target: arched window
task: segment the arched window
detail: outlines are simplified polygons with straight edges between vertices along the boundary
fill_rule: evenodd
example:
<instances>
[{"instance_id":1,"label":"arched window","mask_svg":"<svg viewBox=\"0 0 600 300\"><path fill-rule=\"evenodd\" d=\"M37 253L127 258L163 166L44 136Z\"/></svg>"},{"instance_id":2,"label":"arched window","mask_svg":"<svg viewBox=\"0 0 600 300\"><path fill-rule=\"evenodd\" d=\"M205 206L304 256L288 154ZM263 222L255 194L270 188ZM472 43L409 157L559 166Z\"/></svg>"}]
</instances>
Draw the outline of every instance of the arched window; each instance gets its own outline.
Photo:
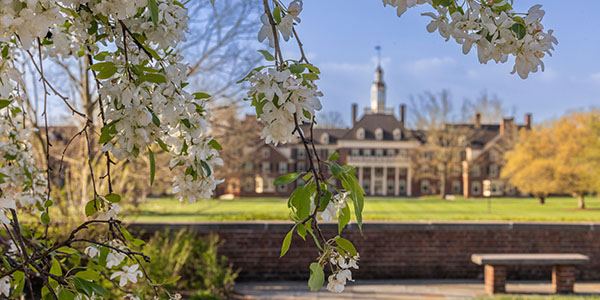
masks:
<instances>
[{"instance_id":1,"label":"arched window","mask_svg":"<svg viewBox=\"0 0 600 300\"><path fill-rule=\"evenodd\" d=\"M401 131L399 128L397 128L393 130L393 139L397 141L400 140L401 140L402 136Z\"/></svg>"},{"instance_id":2,"label":"arched window","mask_svg":"<svg viewBox=\"0 0 600 300\"><path fill-rule=\"evenodd\" d=\"M360 140L364 140L365 138L365 130L363 128L359 128L356 133L356 138Z\"/></svg>"},{"instance_id":3,"label":"arched window","mask_svg":"<svg viewBox=\"0 0 600 300\"><path fill-rule=\"evenodd\" d=\"M377 128L375 131L375 136L376 140L383 140L383 130L381 128Z\"/></svg>"},{"instance_id":4,"label":"arched window","mask_svg":"<svg viewBox=\"0 0 600 300\"><path fill-rule=\"evenodd\" d=\"M324 144L329 144L329 137L328 133L323 133L321 136L321 143Z\"/></svg>"}]
</instances>

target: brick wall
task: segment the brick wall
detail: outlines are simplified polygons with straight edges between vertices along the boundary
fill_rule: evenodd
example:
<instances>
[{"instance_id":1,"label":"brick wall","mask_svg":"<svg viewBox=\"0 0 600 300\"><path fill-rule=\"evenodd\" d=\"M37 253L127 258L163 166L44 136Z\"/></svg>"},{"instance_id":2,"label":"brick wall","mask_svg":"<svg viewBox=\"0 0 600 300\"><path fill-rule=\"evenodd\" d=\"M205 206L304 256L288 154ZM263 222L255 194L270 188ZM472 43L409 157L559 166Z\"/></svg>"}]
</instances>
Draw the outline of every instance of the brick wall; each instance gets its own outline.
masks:
<instances>
[{"instance_id":1,"label":"brick wall","mask_svg":"<svg viewBox=\"0 0 600 300\"><path fill-rule=\"evenodd\" d=\"M591 263L577 267L576 276L578 280L600 280L600 224L566 223L463 222L371 222L364 224L362 236L354 223L343 232L343 236L353 241L361 255L360 269L354 272L355 278L483 278L483 267L473 264L470 259L471 253L581 253L590 257ZM305 241L295 234L292 241L292 246L287 255L279 260L280 245L290 225L286 222L241 222L174 224L131 224L132 229L150 232L167 229L174 230L190 227L201 235L216 233L226 241L219 252L228 257L235 267L241 268L240 280L290 279L304 279L308 277L308 266L317 256L312 239ZM552 279L552 266L507 267L507 279ZM326 236L334 236L337 226L325 225L323 229Z\"/></svg>"}]
</instances>

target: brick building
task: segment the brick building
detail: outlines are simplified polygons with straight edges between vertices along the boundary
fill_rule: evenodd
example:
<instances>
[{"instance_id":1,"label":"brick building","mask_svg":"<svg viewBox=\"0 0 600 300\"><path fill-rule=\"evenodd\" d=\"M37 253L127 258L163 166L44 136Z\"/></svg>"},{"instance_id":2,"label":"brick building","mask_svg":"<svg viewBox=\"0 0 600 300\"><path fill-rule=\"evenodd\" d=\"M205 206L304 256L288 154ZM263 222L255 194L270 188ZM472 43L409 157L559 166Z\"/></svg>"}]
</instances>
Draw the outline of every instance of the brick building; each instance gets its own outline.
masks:
<instances>
[{"instance_id":1,"label":"brick building","mask_svg":"<svg viewBox=\"0 0 600 300\"><path fill-rule=\"evenodd\" d=\"M383 70L379 65L375 72L375 79L371 87L370 105L360 117L357 104L351 105L352 121L352 128L334 129L314 128L313 137L320 158L325 158L337 151L340 156L338 162L356 167L359 182L369 196L416 196L436 194L440 192L440 181L434 170L424 174L416 174L417 162L413 159L415 154L428 155L425 143L427 132L408 128L406 122L407 109L405 105L400 105L398 115L394 114L394 109L386 106L385 92L386 88L383 78ZM467 145L461 153L462 161L451 168L446 181L446 190L448 194L462 195L469 197L518 195L518 191L499 177L503 163L504 153L512 147L520 128L531 128L531 115L527 113L524 124L518 126L512 118L505 118L497 124L481 124L481 117L478 113L471 123L446 125L468 127L470 134ZM254 153L254 159L243 163L244 173L255 175L242 178L231 178L219 188L219 194L232 194L236 196L288 196L296 186L292 184L285 186L273 186L274 179L287 173L304 171L309 163L302 143L292 143L276 146L266 145L261 140L257 145L246 150ZM247 117L245 122L255 122L255 117ZM306 127L306 135L310 136Z\"/></svg>"}]
</instances>

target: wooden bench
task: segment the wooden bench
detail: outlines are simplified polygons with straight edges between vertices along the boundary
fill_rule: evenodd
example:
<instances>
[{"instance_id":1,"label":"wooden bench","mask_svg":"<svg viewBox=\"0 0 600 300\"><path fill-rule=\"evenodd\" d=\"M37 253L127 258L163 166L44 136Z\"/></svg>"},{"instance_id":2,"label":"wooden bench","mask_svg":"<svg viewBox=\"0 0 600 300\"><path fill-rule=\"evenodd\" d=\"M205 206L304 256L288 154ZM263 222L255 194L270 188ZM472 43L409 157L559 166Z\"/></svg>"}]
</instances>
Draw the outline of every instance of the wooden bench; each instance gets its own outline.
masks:
<instances>
[{"instance_id":1,"label":"wooden bench","mask_svg":"<svg viewBox=\"0 0 600 300\"><path fill-rule=\"evenodd\" d=\"M472 254L471 261L479 265L484 265L484 272L485 288L488 293L492 294L505 292L506 275L506 265L553 265L552 280L554 293L573 293L575 278L575 265L579 264L583 264L589 261L589 257L584 255L571 253L567 254L561 253L547 253L543 254Z\"/></svg>"}]
</instances>

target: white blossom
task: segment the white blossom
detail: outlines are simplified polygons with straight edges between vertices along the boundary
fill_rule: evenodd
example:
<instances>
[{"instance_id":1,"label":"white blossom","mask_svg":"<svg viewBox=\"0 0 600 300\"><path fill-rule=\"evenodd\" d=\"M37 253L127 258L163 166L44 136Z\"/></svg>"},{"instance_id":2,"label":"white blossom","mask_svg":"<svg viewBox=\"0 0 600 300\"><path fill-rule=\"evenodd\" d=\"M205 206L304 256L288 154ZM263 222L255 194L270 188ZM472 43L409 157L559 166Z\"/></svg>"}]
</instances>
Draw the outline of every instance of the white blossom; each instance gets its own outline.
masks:
<instances>
[{"instance_id":1,"label":"white blossom","mask_svg":"<svg viewBox=\"0 0 600 300\"><path fill-rule=\"evenodd\" d=\"M10 282L10 278L7 276L0 278L0 295L3 295L7 297L10 296L10 286L11 288Z\"/></svg>"},{"instance_id":2,"label":"white blossom","mask_svg":"<svg viewBox=\"0 0 600 300\"><path fill-rule=\"evenodd\" d=\"M141 277L143 276L142 271L138 270L139 266L138 264L133 264L135 265L127 266L123 266L122 269L124 271L117 271L112 274L110 278L111 279L113 279L117 277L120 277L119 285L122 287L126 285L128 281L134 283L138 282L137 281L137 277Z\"/></svg>"},{"instance_id":3,"label":"white blossom","mask_svg":"<svg viewBox=\"0 0 600 300\"><path fill-rule=\"evenodd\" d=\"M93 258L99 255L100 253L99 249L97 247L93 246L89 246L85 248L84 253L90 257Z\"/></svg>"}]
</instances>

